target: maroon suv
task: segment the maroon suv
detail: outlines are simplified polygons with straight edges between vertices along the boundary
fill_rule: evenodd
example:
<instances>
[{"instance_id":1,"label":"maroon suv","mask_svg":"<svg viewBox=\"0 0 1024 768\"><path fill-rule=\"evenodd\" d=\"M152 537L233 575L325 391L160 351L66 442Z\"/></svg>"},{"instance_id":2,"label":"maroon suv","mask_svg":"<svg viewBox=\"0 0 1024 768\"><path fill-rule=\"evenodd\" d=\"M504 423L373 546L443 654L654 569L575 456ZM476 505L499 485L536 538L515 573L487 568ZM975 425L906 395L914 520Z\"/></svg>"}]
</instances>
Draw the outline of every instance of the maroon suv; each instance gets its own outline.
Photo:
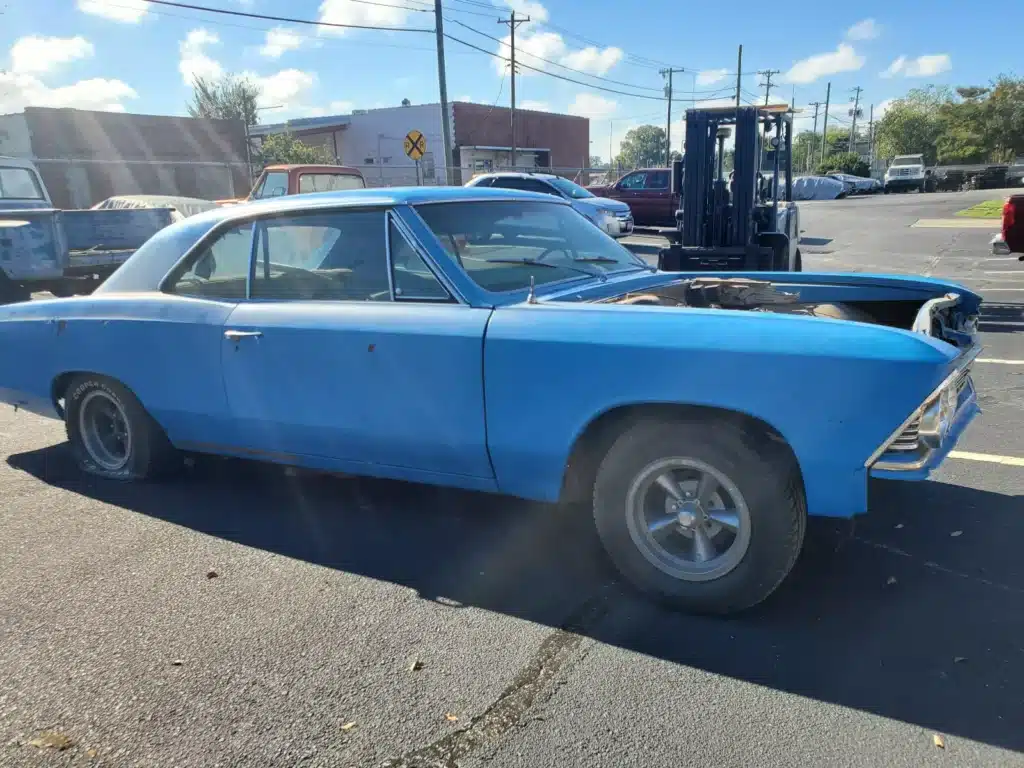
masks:
<instances>
[{"instance_id":1,"label":"maroon suv","mask_svg":"<svg viewBox=\"0 0 1024 768\"><path fill-rule=\"evenodd\" d=\"M675 226L675 213L680 204L679 195L673 195L671 191L671 173L669 168L648 168L627 173L611 185L588 186L587 190L598 196L619 200L628 203L637 225L656 226Z\"/></svg>"}]
</instances>

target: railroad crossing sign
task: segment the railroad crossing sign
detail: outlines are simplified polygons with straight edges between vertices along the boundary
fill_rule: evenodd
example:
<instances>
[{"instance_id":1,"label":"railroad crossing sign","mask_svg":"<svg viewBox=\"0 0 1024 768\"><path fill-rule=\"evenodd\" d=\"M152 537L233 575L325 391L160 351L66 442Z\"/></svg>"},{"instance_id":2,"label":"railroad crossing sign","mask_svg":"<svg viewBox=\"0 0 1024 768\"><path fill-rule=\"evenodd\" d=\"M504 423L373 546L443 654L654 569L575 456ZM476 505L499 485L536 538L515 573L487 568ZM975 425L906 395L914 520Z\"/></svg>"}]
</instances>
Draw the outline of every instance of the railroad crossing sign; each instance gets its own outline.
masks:
<instances>
[{"instance_id":1,"label":"railroad crossing sign","mask_svg":"<svg viewBox=\"0 0 1024 768\"><path fill-rule=\"evenodd\" d=\"M404 152L413 160L418 161L422 158L426 151L426 142L425 138L421 132L414 129L407 134L404 140Z\"/></svg>"}]
</instances>

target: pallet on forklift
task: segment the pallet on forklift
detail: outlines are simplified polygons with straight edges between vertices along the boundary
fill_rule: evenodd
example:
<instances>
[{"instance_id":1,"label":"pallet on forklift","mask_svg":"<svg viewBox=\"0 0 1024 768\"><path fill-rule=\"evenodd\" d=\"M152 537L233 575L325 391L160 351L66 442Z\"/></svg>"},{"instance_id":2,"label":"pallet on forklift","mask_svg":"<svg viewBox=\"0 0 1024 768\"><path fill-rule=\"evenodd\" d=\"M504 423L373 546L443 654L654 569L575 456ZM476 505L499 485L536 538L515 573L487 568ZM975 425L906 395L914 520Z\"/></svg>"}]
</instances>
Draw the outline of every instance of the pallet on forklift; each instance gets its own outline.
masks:
<instances>
[{"instance_id":1,"label":"pallet on forklift","mask_svg":"<svg viewBox=\"0 0 1024 768\"><path fill-rule=\"evenodd\" d=\"M799 212L792 195L792 167L793 111L787 104L761 107L729 107L687 110L685 157L673 164L672 191L681 191L681 209L676 213L677 229L673 244L659 252L659 269L667 271L802 271L802 261L799 249ZM726 179L723 170L725 140L735 131L734 169Z\"/></svg>"}]
</instances>

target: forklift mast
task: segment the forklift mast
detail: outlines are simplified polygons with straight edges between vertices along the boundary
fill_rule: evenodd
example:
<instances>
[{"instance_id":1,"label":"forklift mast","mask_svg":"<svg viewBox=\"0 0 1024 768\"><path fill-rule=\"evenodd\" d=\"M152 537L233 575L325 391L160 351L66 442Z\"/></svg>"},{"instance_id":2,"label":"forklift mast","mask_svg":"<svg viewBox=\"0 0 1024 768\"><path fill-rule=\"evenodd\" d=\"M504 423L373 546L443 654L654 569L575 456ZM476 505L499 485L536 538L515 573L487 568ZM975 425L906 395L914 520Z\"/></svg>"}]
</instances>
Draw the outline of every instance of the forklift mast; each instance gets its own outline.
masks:
<instances>
[{"instance_id":1,"label":"forklift mast","mask_svg":"<svg viewBox=\"0 0 1024 768\"><path fill-rule=\"evenodd\" d=\"M686 114L686 140L684 158L674 164L672 176L673 191L681 194L681 210L677 212L678 241L659 255L659 267L672 271L698 269L741 269L745 270L784 269L783 251L788 249L788 235L777 231L780 199L792 201L792 113L786 105L777 107L735 107L688 110ZM723 173L724 141L733 131L734 135L734 166L729 179ZM780 176L784 177L784 184L780 190Z\"/></svg>"}]
</instances>

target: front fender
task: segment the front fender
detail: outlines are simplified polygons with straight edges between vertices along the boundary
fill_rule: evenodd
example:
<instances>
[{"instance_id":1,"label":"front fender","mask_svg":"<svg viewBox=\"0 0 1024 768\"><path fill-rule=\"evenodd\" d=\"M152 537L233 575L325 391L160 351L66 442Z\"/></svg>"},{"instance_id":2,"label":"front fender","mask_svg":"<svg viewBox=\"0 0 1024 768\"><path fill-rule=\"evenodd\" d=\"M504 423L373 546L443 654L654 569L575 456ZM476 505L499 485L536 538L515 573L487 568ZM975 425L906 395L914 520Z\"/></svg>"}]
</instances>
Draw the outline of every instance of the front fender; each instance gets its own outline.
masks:
<instances>
[{"instance_id":1,"label":"front fender","mask_svg":"<svg viewBox=\"0 0 1024 768\"><path fill-rule=\"evenodd\" d=\"M847 516L866 510L866 459L947 375L957 351L925 336L880 326L791 315L736 311L593 305L548 305L542 304L496 309L488 328L484 356L488 441L500 489L515 495L546 500L558 499L564 469L576 439L593 419L611 409L635 404L675 404L711 407L743 413L768 423L786 439L800 463L812 515Z\"/></svg>"}]
</instances>

